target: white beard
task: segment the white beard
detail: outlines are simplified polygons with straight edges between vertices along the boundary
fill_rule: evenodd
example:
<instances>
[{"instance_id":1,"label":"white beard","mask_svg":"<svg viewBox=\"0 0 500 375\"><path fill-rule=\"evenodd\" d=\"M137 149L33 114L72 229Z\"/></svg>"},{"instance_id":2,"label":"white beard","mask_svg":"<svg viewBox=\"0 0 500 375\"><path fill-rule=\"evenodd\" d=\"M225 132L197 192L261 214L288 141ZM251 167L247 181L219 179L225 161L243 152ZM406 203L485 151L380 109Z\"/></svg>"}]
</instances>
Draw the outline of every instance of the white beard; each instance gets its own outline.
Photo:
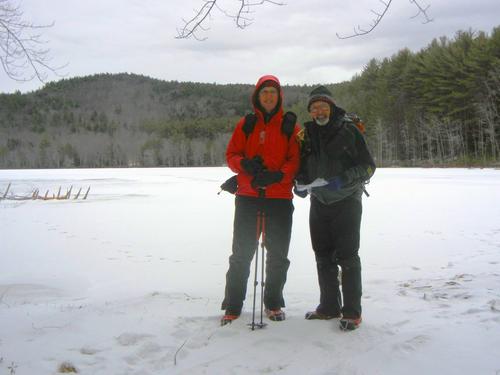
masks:
<instances>
[{"instance_id":1,"label":"white beard","mask_svg":"<svg viewBox=\"0 0 500 375\"><path fill-rule=\"evenodd\" d=\"M320 126L324 126L325 125L329 122L329 118L327 117L322 117L320 118L314 118L315 123Z\"/></svg>"}]
</instances>

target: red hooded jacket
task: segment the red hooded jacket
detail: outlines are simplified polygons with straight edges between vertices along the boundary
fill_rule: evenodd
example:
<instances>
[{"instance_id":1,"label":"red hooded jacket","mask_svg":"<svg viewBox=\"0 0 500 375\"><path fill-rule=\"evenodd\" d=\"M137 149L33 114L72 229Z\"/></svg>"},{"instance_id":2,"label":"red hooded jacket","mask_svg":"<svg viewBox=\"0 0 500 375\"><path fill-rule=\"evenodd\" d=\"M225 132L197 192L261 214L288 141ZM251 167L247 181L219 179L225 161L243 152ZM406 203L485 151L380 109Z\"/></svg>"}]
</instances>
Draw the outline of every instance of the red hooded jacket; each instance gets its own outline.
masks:
<instances>
[{"instance_id":1,"label":"red hooded jacket","mask_svg":"<svg viewBox=\"0 0 500 375\"><path fill-rule=\"evenodd\" d=\"M247 137L242 128L245 121L244 117L238 122L227 147L226 158L229 168L237 174L238 186L237 195L259 197L258 191L251 186L253 177L245 172L241 166L241 159L246 158L250 159L258 155L262 157L264 166L270 171L280 171L284 174L282 181L267 186L265 190L265 198L271 198L292 199L293 180L299 167L300 152L296 136L300 127L296 124L293 134L289 137L282 132L283 108L283 93L278 79L270 74L259 79L252 97L252 102L257 119L254 129ZM265 124L264 115L258 102L258 92L265 81L273 81L279 88L278 110Z\"/></svg>"}]
</instances>

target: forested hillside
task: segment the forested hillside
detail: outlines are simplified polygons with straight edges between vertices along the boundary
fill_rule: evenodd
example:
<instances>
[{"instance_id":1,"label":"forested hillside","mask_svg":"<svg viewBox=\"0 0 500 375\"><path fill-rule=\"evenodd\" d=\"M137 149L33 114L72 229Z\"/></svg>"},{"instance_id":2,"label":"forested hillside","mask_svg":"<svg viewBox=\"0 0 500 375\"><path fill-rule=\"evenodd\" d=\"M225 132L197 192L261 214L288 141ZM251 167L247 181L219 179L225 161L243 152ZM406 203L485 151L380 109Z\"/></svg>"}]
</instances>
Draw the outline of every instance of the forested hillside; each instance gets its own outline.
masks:
<instances>
[{"instance_id":1,"label":"forested hillside","mask_svg":"<svg viewBox=\"0 0 500 375\"><path fill-rule=\"evenodd\" d=\"M237 119L251 110L250 101L253 86L238 84L225 85L196 83L167 82L130 74L100 75L64 80L48 84L43 89L27 94L0 94L0 168L116 167L129 166L210 166L223 164L226 144ZM369 61L361 73L348 82L330 85L338 104L350 112L356 112L364 120L367 130L367 140L379 165L496 165L500 159L500 27L488 34L480 32L459 32L453 40L442 38L416 53L404 49L390 58ZM300 122L307 120L306 101L312 86L285 86L285 107L298 113Z\"/></svg>"},{"instance_id":2,"label":"forested hillside","mask_svg":"<svg viewBox=\"0 0 500 375\"><path fill-rule=\"evenodd\" d=\"M194 83L166 82L130 74L103 74L88 77L64 80L46 85L42 90L27 94L0 94L0 168L7 168L157 166L183 166L222 165L224 161L224 152L230 134L237 120L246 113L251 111L250 98L253 89L252 85L225 85ZM298 87L288 87L286 105L302 102L306 99Z\"/></svg>"}]
</instances>

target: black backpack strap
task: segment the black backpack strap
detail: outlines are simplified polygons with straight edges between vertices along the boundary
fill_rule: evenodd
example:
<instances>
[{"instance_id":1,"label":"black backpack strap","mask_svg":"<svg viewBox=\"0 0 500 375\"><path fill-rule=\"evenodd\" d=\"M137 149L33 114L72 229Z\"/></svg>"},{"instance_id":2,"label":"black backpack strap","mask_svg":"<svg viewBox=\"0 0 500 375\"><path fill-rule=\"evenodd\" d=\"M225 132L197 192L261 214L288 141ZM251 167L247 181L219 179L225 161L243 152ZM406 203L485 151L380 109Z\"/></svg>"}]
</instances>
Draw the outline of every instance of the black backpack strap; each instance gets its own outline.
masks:
<instances>
[{"instance_id":1,"label":"black backpack strap","mask_svg":"<svg viewBox=\"0 0 500 375\"><path fill-rule=\"evenodd\" d=\"M292 135L294 131L297 120L297 115L290 111L284 114L282 122L282 131L287 137L289 140ZM253 131L257 121L257 117L254 113L250 113L245 116L245 120L242 129L245 134L247 138Z\"/></svg>"},{"instance_id":2,"label":"black backpack strap","mask_svg":"<svg viewBox=\"0 0 500 375\"><path fill-rule=\"evenodd\" d=\"M248 137L253 131L257 121L257 117L254 113L250 113L245 116L245 119L244 124L242 128L242 129L248 139Z\"/></svg>"},{"instance_id":3,"label":"black backpack strap","mask_svg":"<svg viewBox=\"0 0 500 375\"><path fill-rule=\"evenodd\" d=\"M289 111L284 114L282 122L282 132L287 136L289 140L292 135L294 131L297 120L297 116L294 112Z\"/></svg>"}]
</instances>

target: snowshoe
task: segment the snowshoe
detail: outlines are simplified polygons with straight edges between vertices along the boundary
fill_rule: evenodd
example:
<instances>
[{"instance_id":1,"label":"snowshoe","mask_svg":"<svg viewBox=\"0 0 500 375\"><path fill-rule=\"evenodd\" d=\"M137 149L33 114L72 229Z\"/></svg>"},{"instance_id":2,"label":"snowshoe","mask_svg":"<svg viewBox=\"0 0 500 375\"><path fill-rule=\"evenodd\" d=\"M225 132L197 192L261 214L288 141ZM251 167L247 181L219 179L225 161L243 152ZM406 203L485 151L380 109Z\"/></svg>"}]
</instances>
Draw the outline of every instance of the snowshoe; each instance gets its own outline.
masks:
<instances>
[{"instance_id":1,"label":"snowshoe","mask_svg":"<svg viewBox=\"0 0 500 375\"><path fill-rule=\"evenodd\" d=\"M360 325L362 321L362 317L356 318L346 318L344 317L340 319L340 323L339 326L341 330L346 331L351 331L357 329Z\"/></svg>"},{"instance_id":2,"label":"snowshoe","mask_svg":"<svg viewBox=\"0 0 500 375\"><path fill-rule=\"evenodd\" d=\"M324 314L317 311L310 311L305 314L305 319L308 320L328 320L341 317L340 316L340 314L338 315L334 315Z\"/></svg>"},{"instance_id":3,"label":"snowshoe","mask_svg":"<svg viewBox=\"0 0 500 375\"><path fill-rule=\"evenodd\" d=\"M239 315L233 314L228 314L226 313L221 319L220 324L221 322L221 326L224 326L231 323L235 320L239 318Z\"/></svg>"},{"instance_id":4,"label":"snowshoe","mask_svg":"<svg viewBox=\"0 0 500 375\"><path fill-rule=\"evenodd\" d=\"M274 321L284 321L286 317L285 313L283 310L279 309L265 309L266 316L271 320Z\"/></svg>"}]
</instances>

